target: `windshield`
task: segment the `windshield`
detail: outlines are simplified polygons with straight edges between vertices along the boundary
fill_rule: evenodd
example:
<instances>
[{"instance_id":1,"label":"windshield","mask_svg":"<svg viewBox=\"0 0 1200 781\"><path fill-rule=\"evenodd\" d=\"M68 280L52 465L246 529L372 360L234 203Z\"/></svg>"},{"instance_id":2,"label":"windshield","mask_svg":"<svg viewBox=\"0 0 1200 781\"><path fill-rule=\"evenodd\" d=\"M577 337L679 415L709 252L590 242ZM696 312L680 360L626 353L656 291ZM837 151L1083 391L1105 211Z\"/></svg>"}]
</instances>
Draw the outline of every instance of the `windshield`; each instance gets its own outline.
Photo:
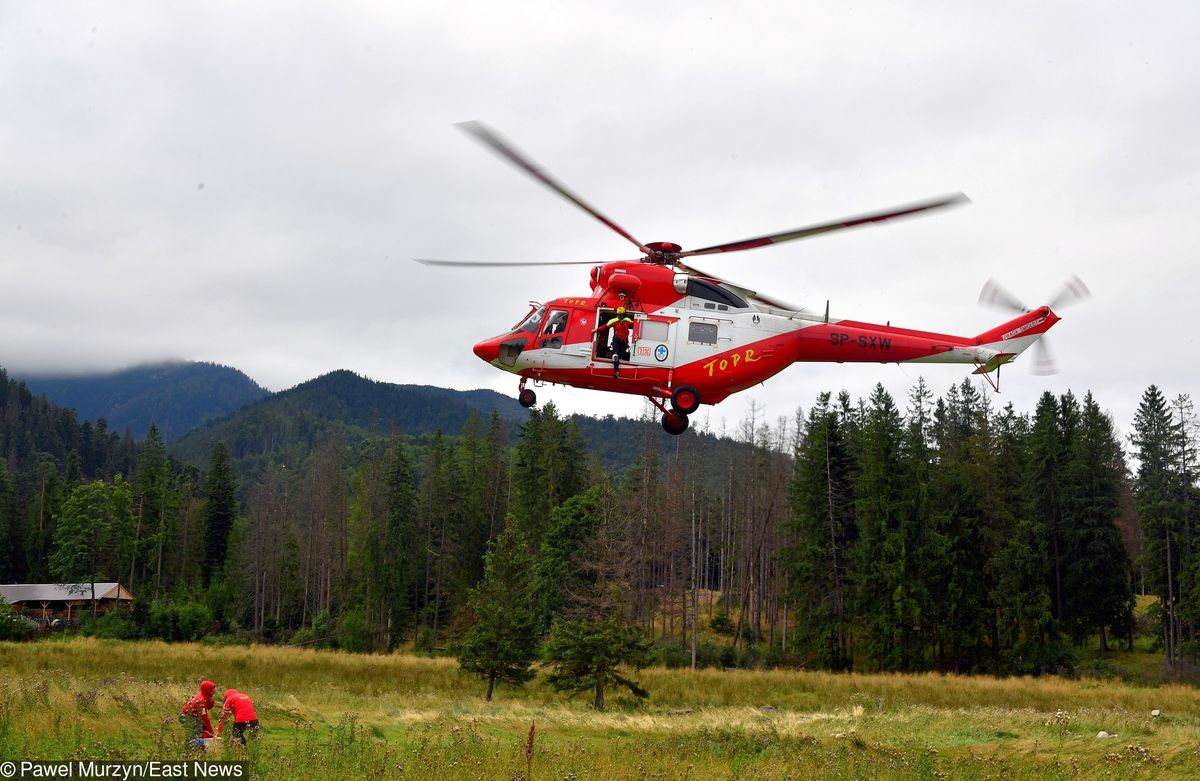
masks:
<instances>
[{"instance_id":1,"label":"windshield","mask_svg":"<svg viewBox=\"0 0 1200 781\"><path fill-rule=\"evenodd\" d=\"M522 320L514 330L518 330L530 333L536 333L545 315L546 307L542 306L530 312L523 321Z\"/></svg>"}]
</instances>

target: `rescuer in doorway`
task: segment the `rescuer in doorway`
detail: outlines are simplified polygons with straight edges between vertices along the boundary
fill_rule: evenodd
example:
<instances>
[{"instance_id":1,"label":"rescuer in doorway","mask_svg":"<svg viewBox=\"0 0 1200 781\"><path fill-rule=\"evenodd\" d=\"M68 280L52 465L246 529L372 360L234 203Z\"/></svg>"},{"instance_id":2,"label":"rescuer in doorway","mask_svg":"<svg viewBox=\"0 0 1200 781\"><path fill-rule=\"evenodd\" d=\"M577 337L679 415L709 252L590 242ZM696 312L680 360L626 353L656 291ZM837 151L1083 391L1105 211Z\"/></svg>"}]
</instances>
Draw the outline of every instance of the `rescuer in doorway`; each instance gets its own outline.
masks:
<instances>
[{"instance_id":1,"label":"rescuer in doorway","mask_svg":"<svg viewBox=\"0 0 1200 781\"><path fill-rule=\"evenodd\" d=\"M247 733L256 734L259 729L259 724L252 701L248 696L233 689L228 689L223 696L224 702L216 732L220 736L227 718L232 713L233 721L232 740L245 745Z\"/></svg>"},{"instance_id":2,"label":"rescuer in doorway","mask_svg":"<svg viewBox=\"0 0 1200 781\"><path fill-rule=\"evenodd\" d=\"M625 308L622 301L609 320L603 324L602 328L608 328L611 332L611 345L614 370L614 377L619 378L620 374L620 360L630 361L629 343L630 331L634 321L633 317Z\"/></svg>"},{"instance_id":3,"label":"rescuer in doorway","mask_svg":"<svg viewBox=\"0 0 1200 781\"><path fill-rule=\"evenodd\" d=\"M198 693L183 705L179 719L187 731L189 739L206 738L212 738L214 734L209 712L214 706L213 693L217 685L211 681L205 680L200 684Z\"/></svg>"}]
</instances>

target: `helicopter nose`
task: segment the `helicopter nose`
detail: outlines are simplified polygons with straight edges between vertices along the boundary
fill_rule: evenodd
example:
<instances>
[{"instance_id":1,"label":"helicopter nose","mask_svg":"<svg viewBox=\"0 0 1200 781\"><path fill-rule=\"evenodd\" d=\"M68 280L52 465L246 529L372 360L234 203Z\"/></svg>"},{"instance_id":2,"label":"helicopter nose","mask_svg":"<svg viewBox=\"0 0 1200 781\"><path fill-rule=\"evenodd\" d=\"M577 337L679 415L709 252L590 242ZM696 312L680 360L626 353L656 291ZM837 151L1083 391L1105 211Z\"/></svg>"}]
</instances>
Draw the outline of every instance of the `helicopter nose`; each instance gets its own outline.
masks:
<instances>
[{"instance_id":1,"label":"helicopter nose","mask_svg":"<svg viewBox=\"0 0 1200 781\"><path fill-rule=\"evenodd\" d=\"M499 354L499 341L496 339L489 339L476 344L473 349L474 352L478 357L486 362L491 363L497 359Z\"/></svg>"}]
</instances>

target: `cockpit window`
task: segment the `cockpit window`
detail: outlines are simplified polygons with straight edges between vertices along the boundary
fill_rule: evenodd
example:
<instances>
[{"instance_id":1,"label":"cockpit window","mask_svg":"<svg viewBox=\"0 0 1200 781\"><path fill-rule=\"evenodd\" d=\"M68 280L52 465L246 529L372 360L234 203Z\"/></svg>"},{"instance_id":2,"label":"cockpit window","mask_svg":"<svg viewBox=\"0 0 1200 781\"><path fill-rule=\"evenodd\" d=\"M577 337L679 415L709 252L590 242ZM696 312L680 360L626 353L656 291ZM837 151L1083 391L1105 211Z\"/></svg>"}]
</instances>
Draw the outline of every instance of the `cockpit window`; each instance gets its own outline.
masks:
<instances>
[{"instance_id":1,"label":"cockpit window","mask_svg":"<svg viewBox=\"0 0 1200 781\"><path fill-rule=\"evenodd\" d=\"M736 294L724 288L714 284L706 280L693 277L688 280L687 287L687 295L736 308L745 308L749 306L747 302Z\"/></svg>"},{"instance_id":2,"label":"cockpit window","mask_svg":"<svg viewBox=\"0 0 1200 781\"><path fill-rule=\"evenodd\" d=\"M568 312L564 310L554 310L550 315L547 321L545 332L547 334L560 334L565 331L568 320Z\"/></svg>"},{"instance_id":3,"label":"cockpit window","mask_svg":"<svg viewBox=\"0 0 1200 781\"><path fill-rule=\"evenodd\" d=\"M546 307L542 306L530 313L514 330L519 330L532 334L536 334L545 315Z\"/></svg>"}]
</instances>

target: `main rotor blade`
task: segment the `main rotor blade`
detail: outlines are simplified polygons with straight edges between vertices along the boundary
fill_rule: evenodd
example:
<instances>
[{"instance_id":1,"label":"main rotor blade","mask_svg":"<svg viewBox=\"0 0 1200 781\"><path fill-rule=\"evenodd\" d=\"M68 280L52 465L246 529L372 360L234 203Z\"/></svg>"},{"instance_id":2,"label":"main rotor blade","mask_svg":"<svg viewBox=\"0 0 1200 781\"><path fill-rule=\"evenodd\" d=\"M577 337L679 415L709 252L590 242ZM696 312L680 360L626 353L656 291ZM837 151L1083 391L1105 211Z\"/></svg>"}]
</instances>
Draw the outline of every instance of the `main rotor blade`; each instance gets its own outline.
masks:
<instances>
[{"instance_id":1,"label":"main rotor blade","mask_svg":"<svg viewBox=\"0 0 1200 781\"><path fill-rule=\"evenodd\" d=\"M644 245L621 227L585 202L552 177L481 122L476 121L461 122L457 125L497 153L579 207L635 245L648 256L652 252Z\"/></svg>"},{"instance_id":2,"label":"main rotor blade","mask_svg":"<svg viewBox=\"0 0 1200 781\"><path fill-rule=\"evenodd\" d=\"M584 265L599 265L609 262L643 263L643 258L621 261L519 261L512 262L500 261L495 262L489 261L466 261L414 258L416 262L430 266L455 267L510 267L533 266Z\"/></svg>"},{"instance_id":3,"label":"main rotor blade","mask_svg":"<svg viewBox=\"0 0 1200 781\"><path fill-rule=\"evenodd\" d=\"M722 244L700 249L679 252L680 257L739 251L806 238L826 233L869 225L945 207L968 203L969 199L962 192L947 196L872 213L750 239Z\"/></svg>"},{"instance_id":4,"label":"main rotor blade","mask_svg":"<svg viewBox=\"0 0 1200 781\"><path fill-rule=\"evenodd\" d=\"M1091 292L1078 276L1072 275L1063 283L1063 287L1051 300L1048 305L1053 309L1060 308L1091 298Z\"/></svg>"},{"instance_id":5,"label":"main rotor blade","mask_svg":"<svg viewBox=\"0 0 1200 781\"><path fill-rule=\"evenodd\" d=\"M1027 307L1009 291L1002 286L993 278L989 278L982 289L977 303L1003 309L1010 310L1022 313L1029 311Z\"/></svg>"}]
</instances>

